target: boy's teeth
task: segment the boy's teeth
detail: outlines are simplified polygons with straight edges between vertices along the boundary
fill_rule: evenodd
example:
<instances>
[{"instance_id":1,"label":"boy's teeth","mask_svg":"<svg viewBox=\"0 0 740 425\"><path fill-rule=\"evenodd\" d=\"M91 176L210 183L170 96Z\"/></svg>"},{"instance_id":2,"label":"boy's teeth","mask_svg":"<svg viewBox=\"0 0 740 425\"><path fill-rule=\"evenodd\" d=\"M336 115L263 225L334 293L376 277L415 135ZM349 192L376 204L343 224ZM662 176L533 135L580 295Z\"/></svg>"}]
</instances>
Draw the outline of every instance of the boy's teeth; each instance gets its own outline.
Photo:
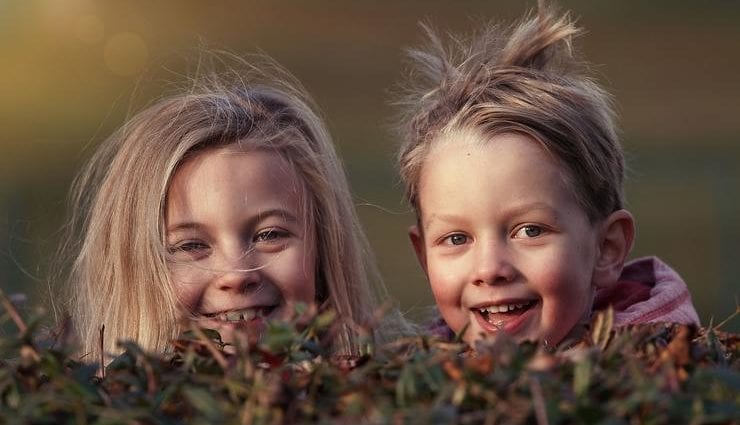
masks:
<instances>
[{"instance_id":1,"label":"boy's teeth","mask_svg":"<svg viewBox=\"0 0 740 425\"><path fill-rule=\"evenodd\" d=\"M518 309L520 309L525 306L529 306L529 303L518 303L520 304L498 305L493 305L486 307L480 308L479 310L481 314L504 313Z\"/></svg>"}]
</instances>

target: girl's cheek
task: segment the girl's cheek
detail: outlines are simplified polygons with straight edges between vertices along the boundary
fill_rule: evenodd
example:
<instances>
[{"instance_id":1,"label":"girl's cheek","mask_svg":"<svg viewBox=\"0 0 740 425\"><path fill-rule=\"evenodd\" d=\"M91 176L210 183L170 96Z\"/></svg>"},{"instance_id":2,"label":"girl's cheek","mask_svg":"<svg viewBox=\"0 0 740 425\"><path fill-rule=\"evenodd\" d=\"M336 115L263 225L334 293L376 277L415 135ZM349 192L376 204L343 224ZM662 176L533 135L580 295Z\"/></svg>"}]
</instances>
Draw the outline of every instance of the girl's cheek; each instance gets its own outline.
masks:
<instances>
[{"instance_id":1,"label":"girl's cheek","mask_svg":"<svg viewBox=\"0 0 740 425\"><path fill-rule=\"evenodd\" d=\"M178 301L183 309L187 311L193 311L198 303L198 299L200 298L200 294L196 285L179 284L175 284L175 293L177 297Z\"/></svg>"},{"instance_id":2,"label":"girl's cheek","mask_svg":"<svg viewBox=\"0 0 740 425\"><path fill-rule=\"evenodd\" d=\"M298 249L281 253L284 257L276 258L265 270L266 274L273 283L279 287L287 303L293 305L298 303L309 304L315 300L316 293L315 258L312 250Z\"/></svg>"}]
</instances>

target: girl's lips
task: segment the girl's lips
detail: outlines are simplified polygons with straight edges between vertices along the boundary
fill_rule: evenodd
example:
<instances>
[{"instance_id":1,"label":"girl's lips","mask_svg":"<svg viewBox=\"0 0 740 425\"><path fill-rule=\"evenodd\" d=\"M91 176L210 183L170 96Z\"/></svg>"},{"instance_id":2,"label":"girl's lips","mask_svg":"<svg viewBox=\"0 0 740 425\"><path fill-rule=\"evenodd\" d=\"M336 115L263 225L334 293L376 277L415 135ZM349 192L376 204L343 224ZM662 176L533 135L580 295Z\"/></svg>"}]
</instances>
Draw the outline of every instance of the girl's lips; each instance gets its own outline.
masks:
<instances>
[{"instance_id":1,"label":"girl's lips","mask_svg":"<svg viewBox=\"0 0 740 425\"><path fill-rule=\"evenodd\" d=\"M229 352L233 352L235 346L241 346L245 347L249 344L256 343L261 340L267 325L267 320L277 315L279 311L278 306L272 306L270 310L260 314L244 313L243 310L233 310L226 312L216 313L216 317L210 317L203 315L196 319L197 325L201 328L211 329L217 331L220 337L221 342L225 344L225 349ZM220 320L220 318L228 318L227 315L232 319L236 319L238 314L238 320Z\"/></svg>"},{"instance_id":2,"label":"girl's lips","mask_svg":"<svg viewBox=\"0 0 740 425\"><path fill-rule=\"evenodd\" d=\"M279 305L270 305L266 306L256 306L238 309L232 309L218 312L208 313L201 314L201 321L223 324L236 324L269 318L277 309Z\"/></svg>"},{"instance_id":3,"label":"girl's lips","mask_svg":"<svg viewBox=\"0 0 740 425\"><path fill-rule=\"evenodd\" d=\"M499 302L494 305L482 306L471 309L477 321L483 330L489 333L493 333L503 331L512 335L519 331L533 314L535 309L539 304L540 300L511 300L513 301Z\"/></svg>"}]
</instances>

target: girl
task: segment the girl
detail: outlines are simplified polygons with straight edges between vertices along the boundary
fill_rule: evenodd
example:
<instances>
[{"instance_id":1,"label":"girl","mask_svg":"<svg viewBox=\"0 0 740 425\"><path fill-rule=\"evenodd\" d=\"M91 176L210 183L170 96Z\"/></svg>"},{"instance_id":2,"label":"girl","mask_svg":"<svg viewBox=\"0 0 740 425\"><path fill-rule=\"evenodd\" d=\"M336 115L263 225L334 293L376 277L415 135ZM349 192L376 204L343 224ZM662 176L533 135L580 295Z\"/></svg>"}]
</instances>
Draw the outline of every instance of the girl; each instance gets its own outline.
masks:
<instances>
[{"instance_id":1,"label":"girl","mask_svg":"<svg viewBox=\"0 0 740 425\"><path fill-rule=\"evenodd\" d=\"M75 255L68 282L72 323L85 355L100 356L100 329L105 325L103 353L115 353L117 340L130 339L149 350L161 350L181 331L182 317L198 321L202 326L218 330L226 341L232 340L236 329L258 334L264 318L288 319L296 304L316 302L334 310L350 330L369 323L386 293L371 263L365 239L354 211L346 179L326 128L307 95L292 77L272 63L260 68L251 65L248 72L202 78L188 92L162 100L134 116L99 147L73 186L70 239L66 247ZM359 352L357 334L335 340L335 352L349 356ZM380 340L404 326L393 311L375 334Z\"/></svg>"},{"instance_id":2,"label":"girl","mask_svg":"<svg viewBox=\"0 0 740 425\"><path fill-rule=\"evenodd\" d=\"M699 324L686 284L667 265L652 257L623 265L634 239L634 219L624 207L623 184L623 154L617 138L609 96L582 72L584 68L571 55L571 37L579 32L566 17L559 18L543 7L537 17L526 19L507 34L494 27L467 42L457 39L450 50L429 30L432 48L412 54L429 84L417 83L408 100L399 165L408 199L416 211L417 223L410 230L411 241L429 282L445 325L468 342L503 331L519 339L540 340L553 345L577 336L580 324L588 321L593 311L614 306L616 325L663 321Z\"/></svg>"}]
</instances>

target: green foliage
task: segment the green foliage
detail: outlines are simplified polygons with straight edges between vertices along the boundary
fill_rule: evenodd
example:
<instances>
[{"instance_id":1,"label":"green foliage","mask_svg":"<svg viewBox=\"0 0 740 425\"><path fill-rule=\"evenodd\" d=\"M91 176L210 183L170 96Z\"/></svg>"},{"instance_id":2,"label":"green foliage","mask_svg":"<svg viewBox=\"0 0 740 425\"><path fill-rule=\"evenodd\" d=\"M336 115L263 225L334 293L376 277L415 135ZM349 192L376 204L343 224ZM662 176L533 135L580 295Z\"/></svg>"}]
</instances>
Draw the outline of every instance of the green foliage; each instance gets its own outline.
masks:
<instances>
[{"instance_id":1,"label":"green foliage","mask_svg":"<svg viewBox=\"0 0 740 425\"><path fill-rule=\"evenodd\" d=\"M566 349L551 350L533 343L517 344L503 336L479 344L475 352L462 345L424 336L404 339L376 349L375 354L350 359L331 355L323 342L332 331L333 317L326 312L292 324L273 323L258 344L226 351L217 336L196 328L173 343L174 351L164 354L147 353L134 343L122 343L124 352L108 365L103 376L95 365L77 361L63 335L56 335L57 344L43 341L33 320L17 335L0 337L0 399L0 424L94 424L331 423L538 423L542 424L583 423L623 424L732 423L740 422L740 336L713 329L698 329L677 325L655 325L613 329L610 317L597 317L582 342Z\"/></svg>"}]
</instances>

